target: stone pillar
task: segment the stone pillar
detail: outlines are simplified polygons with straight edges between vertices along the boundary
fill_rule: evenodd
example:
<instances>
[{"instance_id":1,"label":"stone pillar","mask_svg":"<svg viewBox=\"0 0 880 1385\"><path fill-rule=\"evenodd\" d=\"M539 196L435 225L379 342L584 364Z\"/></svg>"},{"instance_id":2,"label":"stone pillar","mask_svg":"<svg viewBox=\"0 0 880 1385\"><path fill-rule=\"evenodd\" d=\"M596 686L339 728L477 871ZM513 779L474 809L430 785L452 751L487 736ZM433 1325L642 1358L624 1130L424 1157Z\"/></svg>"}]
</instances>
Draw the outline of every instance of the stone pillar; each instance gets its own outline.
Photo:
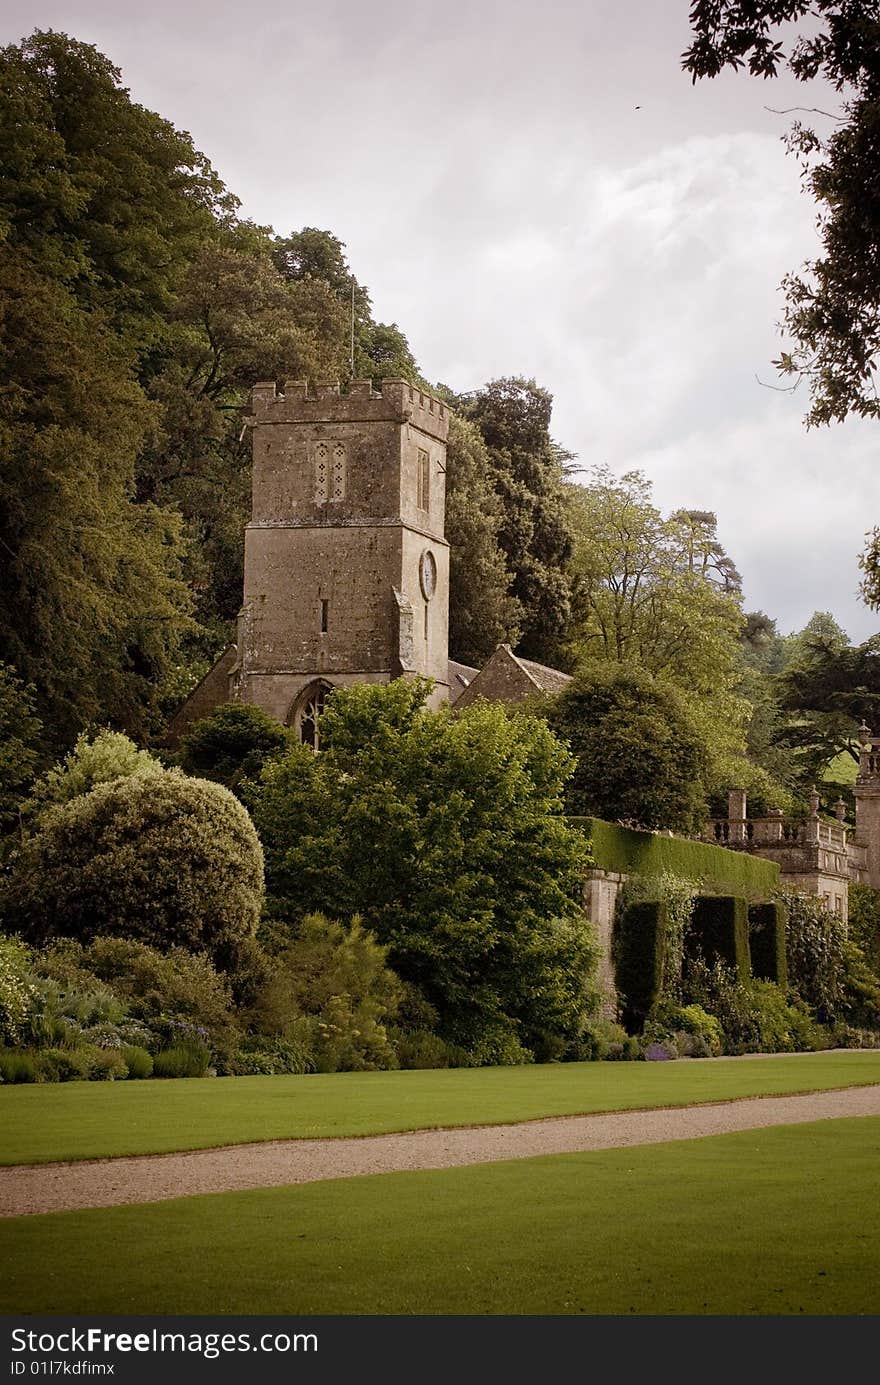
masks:
<instances>
[{"instance_id":1,"label":"stone pillar","mask_svg":"<svg viewBox=\"0 0 880 1385\"><path fill-rule=\"evenodd\" d=\"M745 789L734 789L729 791L728 800L729 842L742 842L746 840L747 795Z\"/></svg>"},{"instance_id":2,"label":"stone pillar","mask_svg":"<svg viewBox=\"0 0 880 1385\"><path fill-rule=\"evenodd\" d=\"M854 789L856 823L854 841L866 849L867 882L876 889L880 889L880 737L873 736L867 727L863 726L860 731L861 749L858 775Z\"/></svg>"},{"instance_id":3,"label":"stone pillar","mask_svg":"<svg viewBox=\"0 0 880 1385\"><path fill-rule=\"evenodd\" d=\"M617 1019L617 999L612 958L612 935L617 894L626 877L620 874L591 868L587 873L584 885L584 906L586 914L596 927L600 946L598 973L599 989L601 993L600 1012L604 1018Z\"/></svg>"}]
</instances>

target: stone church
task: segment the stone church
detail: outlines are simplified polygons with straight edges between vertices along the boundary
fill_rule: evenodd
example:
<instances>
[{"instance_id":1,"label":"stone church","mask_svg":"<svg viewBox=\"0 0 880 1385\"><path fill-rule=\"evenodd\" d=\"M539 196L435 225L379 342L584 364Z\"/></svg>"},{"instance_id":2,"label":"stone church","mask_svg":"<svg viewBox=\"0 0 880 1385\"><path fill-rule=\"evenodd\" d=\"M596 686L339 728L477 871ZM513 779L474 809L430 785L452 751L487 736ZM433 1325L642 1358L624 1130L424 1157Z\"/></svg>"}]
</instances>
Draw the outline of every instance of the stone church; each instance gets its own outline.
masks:
<instances>
[{"instance_id":1,"label":"stone church","mask_svg":"<svg viewBox=\"0 0 880 1385\"><path fill-rule=\"evenodd\" d=\"M253 704L295 729L304 743L320 748L320 714L332 689L423 674L434 681L431 706L449 703L464 709L478 697L515 704L541 693L559 693L571 679L564 673L518 656L508 645L500 645L480 671L448 660L449 546L444 536L446 454L450 412L444 403L401 379L385 379L377 391L369 380L352 380L343 392L338 382L288 382L280 395L274 382L259 383L252 389L253 507L245 538L244 591L236 642L227 649L171 721L165 740L174 746L188 725L230 700ZM865 881L880 889L880 740L863 727L855 832L820 820L818 795L814 795L809 819L788 822L780 814L748 819L744 793L732 792L728 817L707 823L704 840L775 859L793 888L821 897L846 920L849 880Z\"/></svg>"},{"instance_id":2,"label":"stone church","mask_svg":"<svg viewBox=\"0 0 880 1385\"><path fill-rule=\"evenodd\" d=\"M245 536L244 591L236 643L228 648L172 720L166 739L174 745L188 725L227 701L251 702L297 730L304 743L319 747L320 715L326 697L334 688L423 674L435 681L429 705L468 704L477 696L517 703L541 691L558 692L569 680L566 674L518 657L507 645L500 646L481 671L448 660L449 546L444 536L446 454L450 412L443 403L401 379L386 379L376 391L369 380L351 380L344 393L337 382L287 382L281 395L273 382L256 384L251 393L250 425L253 447L253 509Z\"/></svg>"}]
</instances>

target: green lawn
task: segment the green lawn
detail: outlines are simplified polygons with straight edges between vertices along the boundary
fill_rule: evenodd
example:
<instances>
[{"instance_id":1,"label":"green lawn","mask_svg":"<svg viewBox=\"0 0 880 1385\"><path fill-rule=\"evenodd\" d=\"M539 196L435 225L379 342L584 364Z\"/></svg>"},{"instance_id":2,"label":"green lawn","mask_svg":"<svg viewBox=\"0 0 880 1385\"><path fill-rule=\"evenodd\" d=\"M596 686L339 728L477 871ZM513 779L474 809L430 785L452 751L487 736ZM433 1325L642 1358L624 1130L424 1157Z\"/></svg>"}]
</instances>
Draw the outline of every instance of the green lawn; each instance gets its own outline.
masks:
<instances>
[{"instance_id":1,"label":"green lawn","mask_svg":"<svg viewBox=\"0 0 880 1385\"><path fill-rule=\"evenodd\" d=\"M0 1254L4 1268L0 1307L4 1313L337 1314L876 1314L880 1309L880 1209L876 1177L880 1152L880 1117L768 1129L685 1142L438 1171L383 1175L271 1190L199 1197L143 1206L43 1215L0 1222Z\"/></svg>"},{"instance_id":2,"label":"green lawn","mask_svg":"<svg viewBox=\"0 0 880 1385\"><path fill-rule=\"evenodd\" d=\"M270 1139L374 1134L411 1129L512 1122L549 1116L675 1105L880 1083L880 1050L670 1063L593 1063L468 1070L445 1070L109 1083L76 1083L0 1087L0 1164L166 1152Z\"/></svg>"}]
</instances>

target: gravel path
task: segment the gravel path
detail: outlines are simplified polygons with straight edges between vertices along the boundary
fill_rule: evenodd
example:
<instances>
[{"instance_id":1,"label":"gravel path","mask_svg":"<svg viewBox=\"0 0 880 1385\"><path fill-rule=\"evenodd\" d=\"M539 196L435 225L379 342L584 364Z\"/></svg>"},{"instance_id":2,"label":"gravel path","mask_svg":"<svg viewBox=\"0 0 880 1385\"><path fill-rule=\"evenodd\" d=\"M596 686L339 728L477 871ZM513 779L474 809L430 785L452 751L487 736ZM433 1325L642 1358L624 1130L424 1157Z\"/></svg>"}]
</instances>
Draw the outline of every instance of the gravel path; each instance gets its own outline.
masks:
<instances>
[{"instance_id":1,"label":"gravel path","mask_svg":"<svg viewBox=\"0 0 880 1385\"><path fill-rule=\"evenodd\" d=\"M811 1094L749 1099L701 1105L537 1120L519 1124L448 1129L359 1138L309 1139L254 1143L187 1153L14 1167L0 1170L0 1217L163 1200L190 1195L251 1189L414 1169L436 1169L559 1153L588 1151L709 1136L734 1131L844 1117L880 1115L880 1084Z\"/></svg>"}]
</instances>

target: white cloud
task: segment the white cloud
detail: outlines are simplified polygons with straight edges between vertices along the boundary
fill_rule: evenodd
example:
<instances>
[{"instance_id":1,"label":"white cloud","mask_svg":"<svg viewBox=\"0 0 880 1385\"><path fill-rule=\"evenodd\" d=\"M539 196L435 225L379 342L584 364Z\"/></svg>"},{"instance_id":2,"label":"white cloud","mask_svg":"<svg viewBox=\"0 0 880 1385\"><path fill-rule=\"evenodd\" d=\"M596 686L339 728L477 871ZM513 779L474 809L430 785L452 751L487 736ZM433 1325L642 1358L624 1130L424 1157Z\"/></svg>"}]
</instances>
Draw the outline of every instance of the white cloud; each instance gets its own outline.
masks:
<instances>
[{"instance_id":1,"label":"white cloud","mask_svg":"<svg viewBox=\"0 0 880 1385\"><path fill-rule=\"evenodd\" d=\"M880 508L873 427L856 423L805 434L801 420L807 400L762 388L755 377L776 383L769 361L779 352L780 279L816 252L813 209L779 140L788 122L765 108L832 104L834 94L730 74L693 87L679 65L688 36L685 0L545 0L450 0L441 10L429 0L325 0L320 6L295 0L273 13L249 11L230 0L156 0L147 10L109 0L41 0L39 23L94 43L120 65L134 97L191 131L252 217L285 232L307 224L328 228L347 243L354 271L370 289L378 317L399 322L428 376L465 390L500 375L532 374L555 394L554 433L587 464L606 460L616 471L644 467L664 508L686 505L717 510L721 536L745 575L747 598L791 628L829 606L856 638L880 624L858 601L856 555ZM12 43L35 26L30 0L5 0L0 37Z\"/></svg>"}]
</instances>

